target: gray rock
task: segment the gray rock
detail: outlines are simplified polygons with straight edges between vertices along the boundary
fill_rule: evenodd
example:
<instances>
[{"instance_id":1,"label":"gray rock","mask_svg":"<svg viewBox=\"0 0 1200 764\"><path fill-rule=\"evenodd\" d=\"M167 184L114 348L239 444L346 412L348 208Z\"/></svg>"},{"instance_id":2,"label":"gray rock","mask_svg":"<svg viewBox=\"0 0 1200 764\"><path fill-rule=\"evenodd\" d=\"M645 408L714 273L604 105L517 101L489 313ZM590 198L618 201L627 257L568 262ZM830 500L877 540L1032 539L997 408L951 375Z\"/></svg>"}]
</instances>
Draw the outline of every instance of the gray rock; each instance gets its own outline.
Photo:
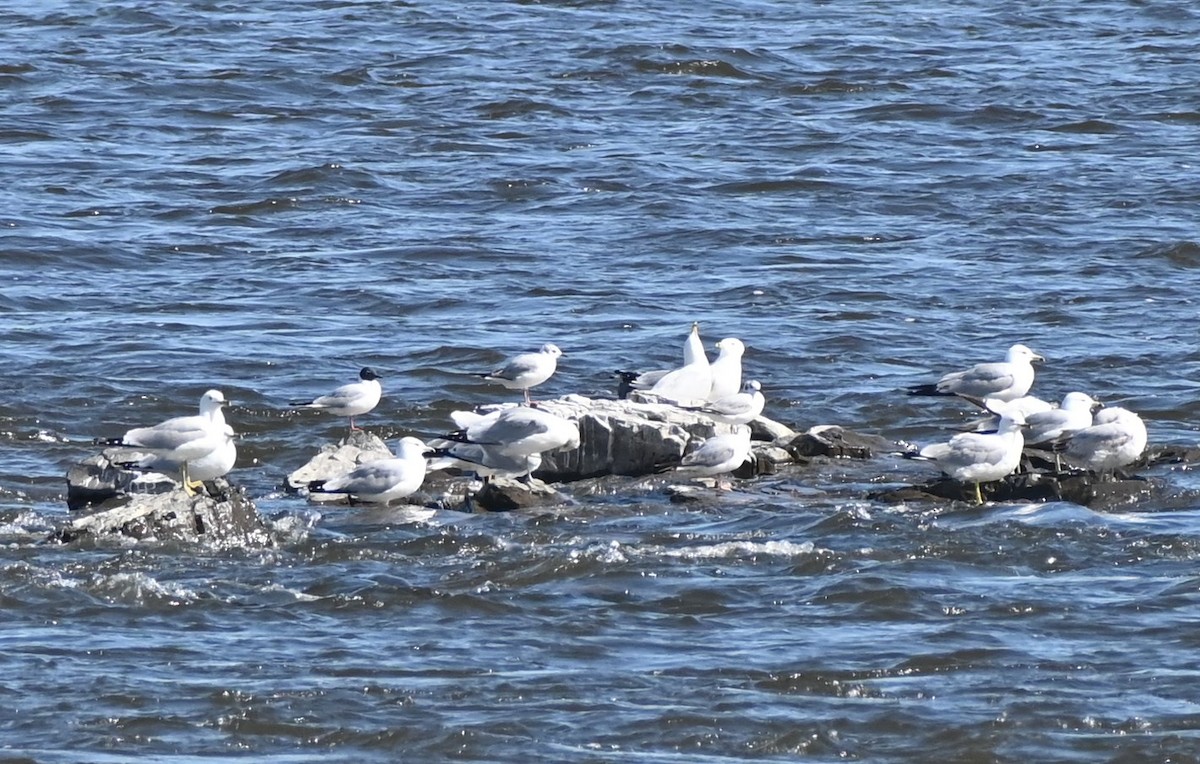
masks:
<instances>
[{"instance_id":1,"label":"gray rock","mask_svg":"<svg viewBox=\"0 0 1200 764\"><path fill-rule=\"evenodd\" d=\"M715 422L702 414L665 403L647 402L637 392L627 400L594 399L573 395L553 400L539 401L538 406L550 413L575 420L580 428L581 446L573 451L544 454L542 466L534 475L549 482L566 482L607 475L639 476L650 474L679 462L693 438L706 439L732 430L730 425ZM765 426L772 432L791 431L764 418ZM766 463L776 467L779 453L773 453Z\"/></svg>"},{"instance_id":2,"label":"gray rock","mask_svg":"<svg viewBox=\"0 0 1200 764\"><path fill-rule=\"evenodd\" d=\"M336 444L327 444L303 466L288 475L285 487L293 491L305 490L311 481L328 480L347 473L364 463L394 457L393 453L382 439L366 431L354 430ZM341 494L312 494L308 497L314 501L336 502L346 500Z\"/></svg>"},{"instance_id":3,"label":"gray rock","mask_svg":"<svg viewBox=\"0 0 1200 764\"><path fill-rule=\"evenodd\" d=\"M168 493L148 494L133 494L106 502L93 510L80 512L53 535L56 540L66 543L96 541L105 536L119 535L135 539L223 548L270 547L275 543L274 535L263 521L254 505L240 490L228 486L223 479L218 479L228 490L218 498L205 494L188 495L180 487Z\"/></svg>"},{"instance_id":4,"label":"gray rock","mask_svg":"<svg viewBox=\"0 0 1200 764\"><path fill-rule=\"evenodd\" d=\"M811 428L782 446L798 460L818 456L863 459L868 459L881 452L893 452L901 449L899 444L881 437L854 432L835 425L823 425Z\"/></svg>"},{"instance_id":5,"label":"gray rock","mask_svg":"<svg viewBox=\"0 0 1200 764\"><path fill-rule=\"evenodd\" d=\"M171 478L153 473L140 474L119 468L107 452L90 457L69 468L67 497L71 518L53 537L64 542L97 539L114 533L135 539L154 539L159 541L209 545L221 548L272 545L273 537L251 501L243 493L222 478L206 482L204 491L191 496Z\"/></svg>"},{"instance_id":6,"label":"gray rock","mask_svg":"<svg viewBox=\"0 0 1200 764\"><path fill-rule=\"evenodd\" d=\"M565 496L538 479L532 479L527 483L517 480L502 478L493 478L484 483L482 487L467 499L468 508L474 511L487 511L491 512L561 505L569 502Z\"/></svg>"},{"instance_id":7,"label":"gray rock","mask_svg":"<svg viewBox=\"0 0 1200 764\"><path fill-rule=\"evenodd\" d=\"M1094 474L1080 473L1067 473L1053 474L1035 472L1011 475L1003 480L982 484L981 489L985 501L1010 502L1032 502L1065 501L1095 509L1108 509L1162 497L1163 488L1160 482L1138 478L1104 480ZM921 501L959 501L974 503L973 487L946 478L942 478L919 486L907 486L871 494L869 498L890 503Z\"/></svg>"}]
</instances>

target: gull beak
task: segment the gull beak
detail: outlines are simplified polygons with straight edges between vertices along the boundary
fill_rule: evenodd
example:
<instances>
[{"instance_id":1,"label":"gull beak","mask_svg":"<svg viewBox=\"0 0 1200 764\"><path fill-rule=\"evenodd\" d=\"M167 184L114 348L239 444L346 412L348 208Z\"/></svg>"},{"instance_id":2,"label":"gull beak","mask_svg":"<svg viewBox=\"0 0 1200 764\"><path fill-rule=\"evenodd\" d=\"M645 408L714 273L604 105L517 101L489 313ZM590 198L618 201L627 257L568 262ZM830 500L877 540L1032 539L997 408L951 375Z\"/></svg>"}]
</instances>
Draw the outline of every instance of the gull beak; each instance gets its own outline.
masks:
<instances>
[{"instance_id":1,"label":"gull beak","mask_svg":"<svg viewBox=\"0 0 1200 764\"><path fill-rule=\"evenodd\" d=\"M1046 362L1046 358L1044 356L1034 353L1030 361L1041 362Z\"/></svg>"}]
</instances>

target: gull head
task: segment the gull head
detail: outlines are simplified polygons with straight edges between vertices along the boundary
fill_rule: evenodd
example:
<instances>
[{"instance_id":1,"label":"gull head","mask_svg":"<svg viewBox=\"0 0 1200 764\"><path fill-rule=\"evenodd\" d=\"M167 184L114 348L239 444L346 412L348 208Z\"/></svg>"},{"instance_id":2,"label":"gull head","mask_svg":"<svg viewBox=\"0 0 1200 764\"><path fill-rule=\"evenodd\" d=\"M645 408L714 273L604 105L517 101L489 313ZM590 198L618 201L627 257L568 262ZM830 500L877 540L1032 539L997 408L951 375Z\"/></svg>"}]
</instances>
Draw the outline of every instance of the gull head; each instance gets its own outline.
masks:
<instances>
[{"instance_id":1,"label":"gull head","mask_svg":"<svg viewBox=\"0 0 1200 764\"><path fill-rule=\"evenodd\" d=\"M540 352L555 358L565 355L555 344L547 343L541 347Z\"/></svg>"},{"instance_id":2,"label":"gull head","mask_svg":"<svg viewBox=\"0 0 1200 764\"><path fill-rule=\"evenodd\" d=\"M745 346L739 339L730 337L723 339L716 343L715 347L720 351L722 355L735 356L741 356L745 350Z\"/></svg>"},{"instance_id":3,"label":"gull head","mask_svg":"<svg viewBox=\"0 0 1200 764\"><path fill-rule=\"evenodd\" d=\"M381 378L371 367L363 367L360 371L359 378L364 381L369 381L381 379Z\"/></svg>"},{"instance_id":4,"label":"gull head","mask_svg":"<svg viewBox=\"0 0 1200 764\"><path fill-rule=\"evenodd\" d=\"M1073 411L1089 411L1094 414L1104 405L1086 393L1078 392L1070 392L1064 398L1061 405L1062 409Z\"/></svg>"},{"instance_id":5,"label":"gull head","mask_svg":"<svg viewBox=\"0 0 1200 764\"><path fill-rule=\"evenodd\" d=\"M1007 353L1006 358L1007 362L1013 362L1022 361L1027 362L1039 361L1043 362L1047 359L1036 353L1026 346L1022 344L1016 344L1011 346Z\"/></svg>"},{"instance_id":6,"label":"gull head","mask_svg":"<svg viewBox=\"0 0 1200 764\"><path fill-rule=\"evenodd\" d=\"M208 415L220 410L224 406L229 403L221 391L214 389L210 389L201 397L200 404L200 412L204 415Z\"/></svg>"}]
</instances>

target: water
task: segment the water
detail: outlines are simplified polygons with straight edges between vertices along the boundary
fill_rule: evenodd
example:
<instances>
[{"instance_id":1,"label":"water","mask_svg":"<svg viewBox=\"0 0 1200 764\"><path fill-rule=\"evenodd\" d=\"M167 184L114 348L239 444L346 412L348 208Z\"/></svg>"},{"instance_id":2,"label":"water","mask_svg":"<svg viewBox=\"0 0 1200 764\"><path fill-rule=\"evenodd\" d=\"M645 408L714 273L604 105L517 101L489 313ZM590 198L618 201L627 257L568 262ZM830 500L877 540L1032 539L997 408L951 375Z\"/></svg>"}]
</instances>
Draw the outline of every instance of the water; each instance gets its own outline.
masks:
<instances>
[{"instance_id":1,"label":"water","mask_svg":"<svg viewBox=\"0 0 1200 764\"><path fill-rule=\"evenodd\" d=\"M953 405L905 399L897 390L1025 342L1048 358L1034 390L1051 399L1078 388L1142 412L1155 443L1195 443L1196 309L1200 16L1184 3L725 3L716 7L592 2L162 4L129 2L11 3L0 14L2 102L0 456L0 742L9 761L400 760L713 762L730 760L1197 761L1200 715L1196 702L1198 482L1186 466L1155 468L1163 499L1105 514L1070 505L888 506L864 498L878 486L926 480L929 468L884 456L865 464L817 462L694 504L671 504L657 480L568 487L578 504L559 510L484 516L402 510L319 513L278 489L284 475L345 426L333 418L286 412L283 401L323 392L370 364L385 374L386 401L363 422L386 437L444 429L450 409L497 398L463 374L552 340L569 354L540 395L612 393L611 369L670 365L694 319L709 342L735 335L748 342L747 372L763 382L771 416L799 427L828 421L921 443L945 436L961 414ZM279 545L263 550L197 550L115 542L81 549L40 543L66 517L63 475L92 437L188 411L214 385L236 400L229 419L244 436L236 478L272 522Z\"/></svg>"}]
</instances>

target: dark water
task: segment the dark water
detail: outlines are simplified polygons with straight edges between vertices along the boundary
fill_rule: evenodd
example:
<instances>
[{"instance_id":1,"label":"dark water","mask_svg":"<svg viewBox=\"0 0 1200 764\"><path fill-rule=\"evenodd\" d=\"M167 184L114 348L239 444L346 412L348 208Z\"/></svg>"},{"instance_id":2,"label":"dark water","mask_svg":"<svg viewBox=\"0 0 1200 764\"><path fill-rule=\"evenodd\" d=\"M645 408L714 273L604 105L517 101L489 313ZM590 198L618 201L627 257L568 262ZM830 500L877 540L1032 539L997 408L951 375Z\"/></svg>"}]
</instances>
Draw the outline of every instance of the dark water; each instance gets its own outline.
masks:
<instances>
[{"instance_id":1,"label":"dark water","mask_svg":"<svg viewBox=\"0 0 1200 764\"><path fill-rule=\"evenodd\" d=\"M671 365L693 319L709 340L741 336L773 417L800 426L831 421L916 442L944 437L960 415L952 405L908 400L897 389L1025 342L1049 358L1034 391L1051 399L1078 388L1141 411L1155 443L1194 443L1199 420L1195 290L1200 266L1200 13L1183 3L772 3L472 2L13 2L0 11L3 185L0 190L0 750L5 761L398 760L705 762L751 760L1199 761L1200 484L1185 467L1154 469L1164 499L1104 514L1071 505L885 506L863 498L871 488L929 478L929 468L882 457L866 465L822 463L751 483L697 505L670 504L658 481L574 488L579 504L560 511L478 516L405 510L318 513L277 486L343 423L281 410L286 399L322 392L369 364L385 373L386 401L363 422L387 436L444 429L448 410L497 398L462 374L551 340L569 354L542 394L611 392L610 369ZM229 419L244 436L235 477L277 527L275 549L199 550L116 543L83 550L39 543L65 516L63 472L93 437L188 411L214 385L238 401Z\"/></svg>"}]
</instances>

